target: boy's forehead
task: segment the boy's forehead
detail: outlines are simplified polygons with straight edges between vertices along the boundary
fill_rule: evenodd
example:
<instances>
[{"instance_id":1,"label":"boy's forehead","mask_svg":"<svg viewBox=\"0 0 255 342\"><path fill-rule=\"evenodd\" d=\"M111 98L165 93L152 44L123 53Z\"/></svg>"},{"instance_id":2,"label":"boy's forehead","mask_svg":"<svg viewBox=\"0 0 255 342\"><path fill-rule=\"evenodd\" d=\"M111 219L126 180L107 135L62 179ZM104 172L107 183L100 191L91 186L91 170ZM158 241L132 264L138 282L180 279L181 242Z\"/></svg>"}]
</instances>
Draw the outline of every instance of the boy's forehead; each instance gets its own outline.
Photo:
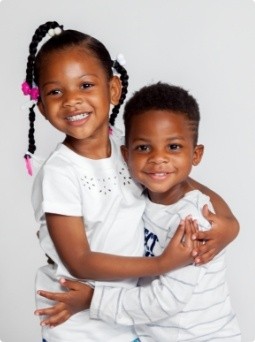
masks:
<instances>
[{"instance_id":1,"label":"boy's forehead","mask_svg":"<svg viewBox=\"0 0 255 342\"><path fill-rule=\"evenodd\" d=\"M187 116L187 114L183 112L174 110L172 109L165 109L151 108L146 110L134 112L131 116L133 118L143 115L147 116L151 116L155 115L159 116L159 117L163 115L167 115L167 114L171 116L171 115L178 116Z\"/></svg>"},{"instance_id":2,"label":"boy's forehead","mask_svg":"<svg viewBox=\"0 0 255 342\"><path fill-rule=\"evenodd\" d=\"M184 113L178 113L173 111L165 110L157 110L152 109L138 114L133 116L130 123L130 134L137 134L149 132L151 134L163 134L174 132L182 132L186 133L189 128L187 117Z\"/></svg>"},{"instance_id":3,"label":"boy's forehead","mask_svg":"<svg viewBox=\"0 0 255 342\"><path fill-rule=\"evenodd\" d=\"M187 115L185 113L177 111L170 110L154 109L150 109L140 112L134 113L131 117L131 125L136 123L137 122L143 121L145 123L144 124L153 122L155 123L159 123L163 121L175 122L180 121L188 121Z\"/></svg>"}]
</instances>

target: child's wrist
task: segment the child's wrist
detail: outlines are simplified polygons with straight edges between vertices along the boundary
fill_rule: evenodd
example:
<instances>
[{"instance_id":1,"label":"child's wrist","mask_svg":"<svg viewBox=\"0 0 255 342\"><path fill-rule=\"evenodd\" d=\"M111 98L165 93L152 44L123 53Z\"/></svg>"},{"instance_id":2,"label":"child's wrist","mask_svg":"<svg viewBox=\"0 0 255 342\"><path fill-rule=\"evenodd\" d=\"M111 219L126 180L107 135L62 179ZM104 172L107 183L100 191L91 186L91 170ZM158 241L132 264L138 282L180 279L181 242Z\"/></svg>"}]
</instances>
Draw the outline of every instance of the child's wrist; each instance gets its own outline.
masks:
<instances>
[{"instance_id":1,"label":"child's wrist","mask_svg":"<svg viewBox=\"0 0 255 342\"><path fill-rule=\"evenodd\" d=\"M164 253L164 251L158 258L158 274L160 275L170 271L172 267L172 265L170 263L169 258L167 258L167 257Z\"/></svg>"}]
</instances>

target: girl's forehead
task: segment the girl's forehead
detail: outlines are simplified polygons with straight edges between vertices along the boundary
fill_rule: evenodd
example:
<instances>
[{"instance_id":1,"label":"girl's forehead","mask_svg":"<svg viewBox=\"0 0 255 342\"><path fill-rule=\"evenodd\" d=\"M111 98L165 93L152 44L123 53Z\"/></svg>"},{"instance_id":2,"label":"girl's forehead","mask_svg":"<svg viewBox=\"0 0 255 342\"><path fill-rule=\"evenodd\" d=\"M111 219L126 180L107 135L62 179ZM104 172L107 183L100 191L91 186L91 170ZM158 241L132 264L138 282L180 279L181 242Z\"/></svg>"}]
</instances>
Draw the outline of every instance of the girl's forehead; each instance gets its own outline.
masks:
<instances>
[{"instance_id":1,"label":"girl's forehead","mask_svg":"<svg viewBox=\"0 0 255 342\"><path fill-rule=\"evenodd\" d=\"M40 66L40 70L45 72L50 70L53 72L62 68L64 69L71 68L84 68L84 70L96 70L99 72L103 71L102 65L98 58L95 57L92 53L87 50L83 48L66 48L57 50L47 53L41 61Z\"/></svg>"},{"instance_id":2,"label":"girl's forehead","mask_svg":"<svg viewBox=\"0 0 255 342\"><path fill-rule=\"evenodd\" d=\"M55 57L71 59L83 59L87 60L92 59L98 62L98 58L88 49L84 47L80 46L69 46L71 47L66 47L48 52L44 55L43 61L46 59L54 59Z\"/></svg>"},{"instance_id":3,"label":"girl's forehead","mask_svg":"<svg viewBox=\"0 0 255 342\"><path fill-rule=\"evenodd\" d=\"M42 63L39 71L38 80L38 85L41 87L51 83L62 84L67 84L70 82L75 82L84 80L89 78L92 82L92 78L101 82L107 82L108 80L106 73L99 61L94 57L90 55L86 54L79 54L73 53L69 54L62 54L54 53L47 59Z\"/></svg>"}]
</instances>

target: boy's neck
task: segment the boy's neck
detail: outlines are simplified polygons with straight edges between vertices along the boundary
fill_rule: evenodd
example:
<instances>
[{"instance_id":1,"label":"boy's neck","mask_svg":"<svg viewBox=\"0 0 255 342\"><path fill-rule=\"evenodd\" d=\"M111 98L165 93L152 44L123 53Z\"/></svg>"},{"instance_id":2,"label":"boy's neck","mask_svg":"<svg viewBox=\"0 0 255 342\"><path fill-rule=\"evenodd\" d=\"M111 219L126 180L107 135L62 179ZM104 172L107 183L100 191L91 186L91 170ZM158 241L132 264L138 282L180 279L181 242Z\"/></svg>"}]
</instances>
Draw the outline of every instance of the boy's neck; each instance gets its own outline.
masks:
<instances>
[{"instance_id":1,"label":"boy's neck","mask_svg":"<svg viewBox=\"0 0 255 342\"><path fill-rule=\"evenodd\" d=\"M184 197L187 192L194 190L194 187L190 184L188 180L184 182L175 186L167 191L163 193L155 192L153 192L148 189L147 188L147 193L150 200L155 203L165 205L169 205L173 204L177 202L182 198Z\"/></svg>"}]
</instances>

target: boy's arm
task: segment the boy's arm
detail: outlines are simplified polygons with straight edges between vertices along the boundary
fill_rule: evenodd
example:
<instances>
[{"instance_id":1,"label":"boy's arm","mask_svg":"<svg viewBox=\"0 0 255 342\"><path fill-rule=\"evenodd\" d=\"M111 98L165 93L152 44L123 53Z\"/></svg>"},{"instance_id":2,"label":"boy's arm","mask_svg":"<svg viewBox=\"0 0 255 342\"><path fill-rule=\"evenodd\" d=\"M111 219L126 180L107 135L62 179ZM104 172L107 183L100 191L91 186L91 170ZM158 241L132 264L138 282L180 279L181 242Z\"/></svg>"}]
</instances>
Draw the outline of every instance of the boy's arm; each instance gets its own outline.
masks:
<instances>
[{"instance_id":1,"label":"boy's arm","mask_svg":"<svg viewBox=\"0 0 255 342\"><path fill-rule=\"evenodd\" d=\"M67 288L68 292L56 293L38 290L38 294L56 302L51 308L41 308L35 311L35 314L41 316L46 316L41 323L41 325L55 326L62 323L75 313L89 308L93 292L91 288L85 284L75 281L66 280L62 279L61 284L62 286ZM183 238L183 230L185 227L185 243L189 246L191 252L192 243L191 236L197 228L197 223L187 218L184 222L186 226L180 225L171 241L171 248L174 254L182 253L179 248L180 238ZM157 288L160 295L162 288L164 288L163 292L168 291L165 286L161 286L161 282L157 282L155 285L155 291ZM100 297L104 288L99 286L97 291L96 298ZM111 298L114 288L108 287L109 294L111 295L107 298ZM118 292L122 293L122 288L118 288ZM114 302L116 307L118 300ZM105 303L109 304L106 298Z\"/></svg>"},{"instance_id":2,"label":"boy's arm","mask_svg":"<svg viewBox=\"0 0 255 342\"><path fill-rule=\"evenodd\" d=\"M195 250L193 255L197 254L195 261L196 264L203 264L208 262L214 258L218 253L232 241L236 238L239 232L239 223L233 214L226 202L216 193L210 189L203 185L192 179L188 179L192 187L199 190L203 193L210 197L212 203L215 210L215 214L209 211L207 205L203 209L203 214L206 219L211 223L212 227L211 231L200 231L194 235L194 238L201 240L205 242L205 244L200 245L199 249Z\"/></svg>"},{"instance_id":3,"label":"boy's arm","mask_svg":"<svg viewBox=\"0 0 255 342\"><path fill-rule=\"evenodd\" d=\"M53 293L39 290L39 294L47 298L58 302L52 308L40 309L36 310L35 315L47 316L40 324L44 326L54 327L64 322L77 312L90 308L90 317L94 319L103 320L110 323L126 325L142 324L146 324L164 319L174 315L181 311L191 297L197 282L205 271L203 267L198 267L191 265L161 276L153 281L147 286L136 287L129 289L117 287L104 286L96 285L94 290L85 284L73 281L69 281L63 280L61 284L70 290L64 293Z\"/></svg>"},{"instance_id":4,"label":"boy's arm","mask_svg":"<svg viewBox=\"0 0 255 342\"><path fill-rule=\"evenodd\" d=\"M198 281L202 277L205 272L205 268L190 265L183 268L161 276L146 286L135 287L130 289L123 288L105 287L95 286L94 293L90 308L90 318L102 320L107 322L125 325L132 325L147 324L168 318L175 315L181 311L188 302L193 293Z\"/></svg>"}]
</instances>

